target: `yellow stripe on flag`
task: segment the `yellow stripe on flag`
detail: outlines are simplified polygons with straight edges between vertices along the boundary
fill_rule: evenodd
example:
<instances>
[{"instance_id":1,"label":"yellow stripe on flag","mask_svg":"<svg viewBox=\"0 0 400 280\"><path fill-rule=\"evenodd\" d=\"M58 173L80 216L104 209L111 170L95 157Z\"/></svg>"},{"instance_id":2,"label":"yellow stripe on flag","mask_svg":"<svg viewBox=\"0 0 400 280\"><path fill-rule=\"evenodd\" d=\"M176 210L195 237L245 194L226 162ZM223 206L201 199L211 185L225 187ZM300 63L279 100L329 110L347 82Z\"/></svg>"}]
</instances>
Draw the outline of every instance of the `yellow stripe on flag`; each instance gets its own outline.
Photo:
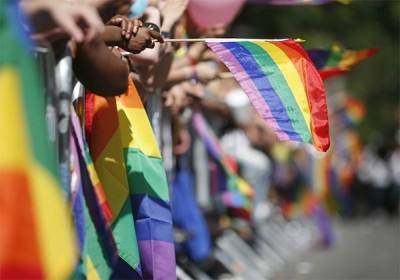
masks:
<instances>
[{"instance_id":1,"label":"yellow stripe on flag","mask_svg":"<svg viewBox=\"0 0 400 280\"><path fill-rule=\"evenodd\" d=\"M301 111L309 131L311 136L311 115L304 84L301 79L297 70L288 56L280 48L276 46L272 43L266 42L258 42L257 44L267 52L271 57L277 66L281 71L295 99L297 104Z\"/></svg>"},{"instance_id":2,"label":"yellow stripe on flag","mask_svg":"<svg viewBox=\"0 0 400 280\"><path fill-rule=\"evenodd\" d=\"M143 152L147 156L161 158L160 152L146 113L144 109L140 108L127 108L123 107L121 103L117 101L117 107L119 112L120 130L122 143L122 147L127 148L136 148ZM140 137L134 138L133 131L141 133Z\"/></svg>"},{"instance_id":3,"label":"yellow stripe on flag","mask_svg":"<svg viewBox=\"0 0 400 280\"><path fill-rule=\"evenodd\" d=\"M77 261L76 246L71 219L66 208L66 202L62 200L62 195L57 182L47 170L40 166L33 156L30 140L26 132L27 128L24 118L23 103L21 97L20 80L18 72L12 68L4 68L0 70L0 91L1 95L0 110L0 129L3 134L0 146L0 168L10 168L21 169L25 171L29 178L29 184L32 197L33 209L24 209L24 205L21 205L21 211L30 211L36 222L38 231L37 234L39 240L42 268L46 279L65 279L69 277ZM29 231L24 234L31 234ZM16 184L15 188L20 187Z\"/></svg>"}]
</instances>

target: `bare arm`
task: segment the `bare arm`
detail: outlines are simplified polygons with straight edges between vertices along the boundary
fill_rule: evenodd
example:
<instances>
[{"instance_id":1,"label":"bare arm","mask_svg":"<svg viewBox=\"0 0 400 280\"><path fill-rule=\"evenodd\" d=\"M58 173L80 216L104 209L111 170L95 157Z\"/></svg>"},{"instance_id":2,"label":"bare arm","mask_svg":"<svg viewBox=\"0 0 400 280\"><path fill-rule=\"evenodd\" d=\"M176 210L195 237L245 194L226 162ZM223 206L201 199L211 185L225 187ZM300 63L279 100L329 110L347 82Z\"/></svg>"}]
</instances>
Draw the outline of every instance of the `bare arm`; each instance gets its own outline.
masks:
<instances>
[{"instance_id":1,"label":"bare arm","mask_svg":"<svg viewBox=\"0 0 400 280\"><path fill-rule=\"evenodd\" d=\"M125 62L111 52L105 44L103 40L99 36L92 41L87 43L78 44L73 62L73 68L76 75L80 82L88 89L99 95L106 96L113 96L122 94L127 90L128 80L128 68Z\"/></svg>"}]
</instances>

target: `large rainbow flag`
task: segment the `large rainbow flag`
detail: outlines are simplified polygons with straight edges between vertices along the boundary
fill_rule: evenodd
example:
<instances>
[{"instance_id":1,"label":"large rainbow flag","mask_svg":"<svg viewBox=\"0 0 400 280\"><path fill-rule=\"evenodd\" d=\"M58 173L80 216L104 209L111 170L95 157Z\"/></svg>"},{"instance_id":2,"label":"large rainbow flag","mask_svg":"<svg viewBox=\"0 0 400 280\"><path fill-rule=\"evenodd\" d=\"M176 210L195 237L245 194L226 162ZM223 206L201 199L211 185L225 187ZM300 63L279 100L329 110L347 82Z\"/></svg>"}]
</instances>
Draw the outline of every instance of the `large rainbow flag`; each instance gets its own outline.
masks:
<instances>
[{"instance_id":1,"label":"large rainbow flag","mask_svg":"<svg viewBox=\"0 0 400 280\"><path fill-rule=\"evenodd\" d=\"M312 144L320 151L327 151L330 144L328 115L324 85L318 72L305 51L298 43L291 39L279 40L211 39L206 42L230 70L245 92L256 110L272 129L280 140L286 140L304 142Z\"/></svg>"},{"instance_id":2,"label":"large rainbow flag","mask_svg":"<svg viewBox=\"0 0 400 280\"><path fill-rule=\"evenodd\" d=\"M55 152L48 139L45 112L44 91L41 87L36 66L32 56L28 51L29 43L24 33L18 10L17 1L0 1L0 93L1 97L0 110L0 129L1 133L0 150L0 219L1 223L0 238L0 279L67 279L71 274L77 261L76 246L71 219L66 202L62 194L55 159Z\"/></svg>"},{"instance_id":3,"label":"large rainbow flag","mask_svg":"<svg viewBox=\"0 0 400 280\"><path fill-rule=\"evenodd\" d=\"M357 50L353 50L343 49L336 45L327 50L325 49L317 49L307 50L310 57L319 71L323 79L326 79L335 76L343 74L349 71L351 67L359 63L369 57L375 55L378 51L378 49L374 48L365 49L356 51Z\"/></svg>"},{"instance_id":4,"label":"large rainbow flag","mask_svg":"<svg viewBox=\"0 0 400 280\"><path fill-rule=\"evenodd\" d=\"M160 153L151 127L142 103L133 82L129 81L128 92L118 97L104 98L88 92L86 96L86 127L87 137L94 165L103 187L113 215L111 222L113 234L116 242L120 257L129 267L133 268L145 279L175 279L175 260L172 230L172 222L167 181Z\"/></svg>"}]
</instances>

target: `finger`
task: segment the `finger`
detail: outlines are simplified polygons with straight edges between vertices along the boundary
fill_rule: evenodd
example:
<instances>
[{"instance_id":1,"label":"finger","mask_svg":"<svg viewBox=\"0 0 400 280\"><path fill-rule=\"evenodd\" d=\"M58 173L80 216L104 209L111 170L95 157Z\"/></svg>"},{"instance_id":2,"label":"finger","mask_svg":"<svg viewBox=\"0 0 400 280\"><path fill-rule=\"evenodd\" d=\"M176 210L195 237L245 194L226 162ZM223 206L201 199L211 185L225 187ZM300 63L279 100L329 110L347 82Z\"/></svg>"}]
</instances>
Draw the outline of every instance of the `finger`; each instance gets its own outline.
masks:
<instances>
[{"instance_id":1,"label":"finger","mask_svg":"<svg viewBox=\"0 0 400 280\"><path fill-rule=\"evenodd\" d=\"M137 32L138 32L139 28L140 27L142 26L142 22L139 20L135 19L134 22L133 26L133 30L132 31L134 36L136 36Z\"/></svg>"},{"instance_id":2,"label":"finger","mask_svg":"<svg viewBox=\"0 0 400 280\"><path fill-rule=\"evenodd\" d=\"M109 22L113 24L118 25L121 23L122 19L121 17L116 17L112 18Z\"/></svg>"},{"instance_id":3,"label":"finger","mask_svg":"<svg viewBox=\"0 0 400 280\"><path fill-rule=\"evenodd\" d=\"M151 37L155 39L159 42L162 43L164 42L163 38L160 33L157 32L153 30L149 30L149 33Z\"/></svg>"},{"instance_id":4,"label":"finger","mask_svg":"<svg viewBox=\"0 0 400 280\"><path fill-rule=\"evenodd\" d=\"M121 30L121 35L124 36L126 35L127 27L127 22L124 18L124 20L121 20L121 26L122 32Z\"/></svg>"},{"instance_id":5,"label":"finger","mask_svg":"<svg viewBox=\"0 0 400 280\"><path fill-rule=\"evenodd\" d=\"M55 14L54 17L55 21L62 27L63 27L72 39L79 43L83 41L84 37L82 30L81 30L70 16L59 15Z\"/></svg>"},{"instance_id":6,"label":"finger","mask_svg":"<svg viewBox=\"0 0 400 280\"><path fill-rule=\"evenodd\" d=\"M132 21L128 21L127 26L127 31L125 35L125 38L129 40L132 35L133 31L132 33L133 27L133 23Z\"/></svg>"},{"instance_id":7,"label":"finger","mask_svg":"<svg viewBox=\"0 0 400 280\"><path fill-rule=\"evenodd\" d=\"M81 14L83 18L87 25L88 29L87 34L86 41L90 41L92 40L99 34L104 31L104 26L99 16L96 11L90 8L83 10Z\"/></svg>"}]
</instances>

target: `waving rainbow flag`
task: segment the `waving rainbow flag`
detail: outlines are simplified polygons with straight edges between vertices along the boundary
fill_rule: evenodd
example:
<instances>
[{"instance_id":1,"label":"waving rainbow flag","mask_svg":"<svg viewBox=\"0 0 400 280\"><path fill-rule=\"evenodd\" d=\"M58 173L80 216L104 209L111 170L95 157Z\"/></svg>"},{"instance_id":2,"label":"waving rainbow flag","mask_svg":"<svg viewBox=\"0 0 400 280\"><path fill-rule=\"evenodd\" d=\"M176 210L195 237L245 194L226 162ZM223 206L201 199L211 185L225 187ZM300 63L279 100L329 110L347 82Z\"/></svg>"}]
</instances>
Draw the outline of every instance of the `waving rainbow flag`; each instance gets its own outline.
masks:
<instances>
[{"instance_id":1,"label":"waving rainbow flag","mask_svg":"<svg viewBox=\"0 0 400 280\"><path fill-rule=\"evenodd\" d=\"M375 55L378 51L378 49L374 48L365 49L357 51L353 50L349 50L343 49L336 45L327 50L323 49L314 49L307 51L310 57L319 71L323 79L326 79L335 76L343 74L350 70L351 67L359 63L369 57Z\"/></svg>"},{"instance_id":2,"label":"waving rainbow flag","mask_svg":"<svg viewBox=\"0 0 400 280\"><path fill-rule=\"evenodd\" d=\"M206 42L233 74L257 111L277 135L280 140L286 140L304 142L312 144L320 151L327 151L330 145L328 116L324 85L317 70L303 48L292 39L278 40L211 39Z\"/></svg>"}]
</instances>

